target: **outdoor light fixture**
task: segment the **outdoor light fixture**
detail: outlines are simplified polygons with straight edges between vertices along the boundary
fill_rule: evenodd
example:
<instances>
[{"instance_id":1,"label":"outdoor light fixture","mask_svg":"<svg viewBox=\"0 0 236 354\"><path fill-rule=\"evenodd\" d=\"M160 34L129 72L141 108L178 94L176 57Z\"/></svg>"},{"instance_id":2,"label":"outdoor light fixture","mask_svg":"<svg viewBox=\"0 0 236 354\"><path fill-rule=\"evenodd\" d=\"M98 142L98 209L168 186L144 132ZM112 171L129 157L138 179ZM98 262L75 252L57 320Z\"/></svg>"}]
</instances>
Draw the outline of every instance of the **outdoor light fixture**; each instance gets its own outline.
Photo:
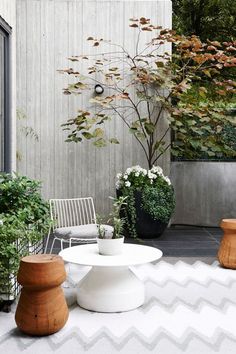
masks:
<instances>
[{"instance_id":1,"label":"outdoor light fixture","mask_svg":"<svg viewBox=\"0 0 236 354\"><path fill-rule=\"evenodd\" d=\"M104 88L99 84L96 84L94 88L94 89L97 95L98 94L102 94L104 92Z\"/></svg>"}]
</instances>

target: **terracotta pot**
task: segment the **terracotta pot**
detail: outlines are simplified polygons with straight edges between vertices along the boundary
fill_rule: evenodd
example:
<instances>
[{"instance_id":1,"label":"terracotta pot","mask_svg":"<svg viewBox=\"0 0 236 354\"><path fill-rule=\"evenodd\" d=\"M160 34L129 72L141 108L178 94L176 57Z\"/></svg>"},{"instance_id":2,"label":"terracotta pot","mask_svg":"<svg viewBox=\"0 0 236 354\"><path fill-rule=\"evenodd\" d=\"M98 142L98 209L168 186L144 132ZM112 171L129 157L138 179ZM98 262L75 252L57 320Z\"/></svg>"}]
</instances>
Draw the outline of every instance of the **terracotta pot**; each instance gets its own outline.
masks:
<instances>
[{"instance_id":1,"label":"terracotta pot","mask_svg":"<svg viewBox=\"0 0 236 354\"><path fill-rule=\"evenodd\" d=\"M56 332L64 326L68 318L68 310L63 291L60 286L66 277L63 259L59 256L49 254L41 255L33 255L22 258L17 278L19 283L23 286L20 297L15 316L16 323L20 330L28 334L35 335L48 335Z\"/></svg>"},{"instance_id":2,"label":"terracotta pot","mask_svg":"<svg viewBox=\"0 0 236 354\"><path fill-rule=\"evenodd\" d=\"M220 246L218 253L218 259L220 263L223 267L234 269L236 269L236 219L223 219L220 225L224 232L223 238L222 238Z\"/></svg>"}]
</instances>

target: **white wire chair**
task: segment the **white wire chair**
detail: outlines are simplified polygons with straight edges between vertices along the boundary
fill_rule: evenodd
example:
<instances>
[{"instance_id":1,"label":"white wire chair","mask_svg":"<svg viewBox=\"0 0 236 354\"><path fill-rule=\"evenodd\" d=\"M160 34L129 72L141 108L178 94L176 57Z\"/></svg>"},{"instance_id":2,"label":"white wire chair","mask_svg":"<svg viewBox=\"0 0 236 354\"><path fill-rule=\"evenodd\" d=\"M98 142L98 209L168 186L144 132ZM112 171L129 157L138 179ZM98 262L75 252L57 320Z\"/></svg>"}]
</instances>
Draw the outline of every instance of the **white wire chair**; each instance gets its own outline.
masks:
<instances>
[{"instance_id":1,"label":"white wire chair","mask_svg":"<svg viewBox=\"0 0 236 354\"><path fill-rule=\"evenodd\" d=\"M71 248L72 242L81 243L92 243L96 241L96 237L83 237L82 234L75 237L69 237L65 239L61 236L59 237L55 235L55 231L59 230L62 228L68 229L68 231L75 226L90 225L95 225L97 221L96 220L96 216L93 199L92 197L88 197L84 198L60 199L49 199L50 210L50 214L53 225L49 231L46 242L44 253L48 252L47 251L50 235L52 233L54 234L54 238L50 249L50 253L52 252L55 242L56 241L60 241L62 250L64 242L68 243Z\"/></svg>"}]
</instances>

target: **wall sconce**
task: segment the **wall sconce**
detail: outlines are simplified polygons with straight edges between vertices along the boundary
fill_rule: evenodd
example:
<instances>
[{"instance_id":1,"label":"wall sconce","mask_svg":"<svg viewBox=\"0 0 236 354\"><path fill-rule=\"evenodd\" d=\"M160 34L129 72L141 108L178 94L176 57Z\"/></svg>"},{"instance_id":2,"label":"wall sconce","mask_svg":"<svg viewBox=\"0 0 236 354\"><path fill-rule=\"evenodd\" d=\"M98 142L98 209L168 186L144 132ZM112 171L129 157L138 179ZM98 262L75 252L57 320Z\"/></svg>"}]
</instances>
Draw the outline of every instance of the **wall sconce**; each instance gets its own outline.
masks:
<instances>
[{"instance_id":1,"label":"wall sconce","mask_svg":"<svg viewBox=\"0 0 236 354\"><path fill-rule=\"evenodd\" d=\"M104 88L99 84L96 84L94 88L94 89L97 95L98 93L99 95L103 93L104 92Z\"/></svg>"}]
</instances>

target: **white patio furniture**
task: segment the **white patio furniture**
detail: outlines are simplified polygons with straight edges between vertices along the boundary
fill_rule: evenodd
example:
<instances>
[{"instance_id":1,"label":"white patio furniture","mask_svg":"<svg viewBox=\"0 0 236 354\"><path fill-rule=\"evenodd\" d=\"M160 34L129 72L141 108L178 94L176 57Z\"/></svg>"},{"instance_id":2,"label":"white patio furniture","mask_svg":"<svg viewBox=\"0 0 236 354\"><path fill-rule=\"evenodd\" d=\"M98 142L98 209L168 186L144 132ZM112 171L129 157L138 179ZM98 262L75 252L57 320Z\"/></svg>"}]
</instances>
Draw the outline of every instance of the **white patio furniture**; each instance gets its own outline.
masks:
<instances>
[{"instance_id":1,"label":"white patio furniture","mask_svg":"<svg viewBox=\"0 0 236 354\"><path fill-rule=\"evenodd\" d=\"M156 261L162 257L162 251L153 247L140 245L128 244L123 244L123 251L120 255L112 256L105 256L98 254L98 244L77 246L63 250L58 254L67 262L77 264L84 266L92 266L88 273L81 279L77 286L77 303L83 308L98 312L119 312L132 310L142 305L145 300L145 283L139 279L130 267Z\"/></svg>"},{"instance_id":2,"label":"white patio furniture","mask_svg":"<svg viewBox=\"0 0 236 354\"><path fill-rule=\"evenodd\" d=\"M63 243L69 243L69 247L71 247L73 243L92 243L96 242L96 238L98 235L98 230L96 220L96 216L93 199L92 197L88 197L84 198L60 199L49 199L50 209L50 213L53 224L52 228L49 231L46 242L44 253L48 252L47 251L50 235L53 234L53 241L49 253L52 252L55 242L59 241L61 245L61 250L63 250ZM108 225L102 225L108 235L113 233L113 227Z\"/></svg>"}]
</instances>

